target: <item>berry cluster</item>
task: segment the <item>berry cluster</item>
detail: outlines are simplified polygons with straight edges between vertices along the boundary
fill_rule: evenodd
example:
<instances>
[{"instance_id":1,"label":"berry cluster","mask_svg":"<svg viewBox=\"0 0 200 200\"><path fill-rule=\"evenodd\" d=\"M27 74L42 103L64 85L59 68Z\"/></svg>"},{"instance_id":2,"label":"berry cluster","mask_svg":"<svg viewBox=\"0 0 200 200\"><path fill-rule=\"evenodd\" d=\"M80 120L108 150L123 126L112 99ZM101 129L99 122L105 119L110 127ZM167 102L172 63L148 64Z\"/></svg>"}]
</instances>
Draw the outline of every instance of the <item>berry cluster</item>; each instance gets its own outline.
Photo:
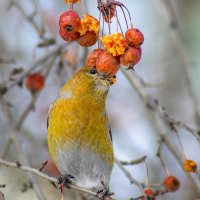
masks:
<instances>
[{"instance_id":1,"label":"berry cluster","mask_svg":"<svg viewBox=\"0 0 200 200\"><path fill-rule=\"evenodd\" d=\"M71 9L67 11L66 11L60 15L59 22L59 32L62 39L68 42L74 41L76 40L80 46L87 47L94 45L97 41L98 39L99 27L99 23L97 19L92 16L86 14L82 20L77 13L73 10ZM74 1L75 3L78 1ZM73 8L72 5L71 8Z\"/></svg>"},{"instance_id":2,"label":"berry cluster","mask_svg":"<svg viewBox=\"0 0 200 200\"><path fill-rule=\"evenodd\" d=\"M124 36L122 29L120 33L118 30L118 24L121 28L121 25L117 15L117 5L122 9L124 14L123 6L127 9L124 5L114 1L103 1L99 3L98 7L100 11L100 15L99 20L103 15L103 25L102 29L104 29L104 22L108 22L109 35L102 35L99 40L99 32L100 22L95 17L86 14L82 20L79 16L73 9L73 4L81 1L74 1L66 0L66 3L70 4L70 10L66 11L60 15L59 22L59 32L62 39L69 42L77 40L78 44L84 47L88 47L94 45L97 41L99 42L98 48L89 53L87 56L85 64L89 67L94 68L100 73L107 74L113 77L117 72L121 64L127 68L127 69L132 68L140 61L142 53L141 47L140 47L144 40L144 36L140 30L132 27L131 17L130 20L131 28L128 28L127 20L125 14L124 17L127 25L127 29ZM110 26L111 20L115 17L117 21L117 32L113 34L110 33Z\"/></svg>"}]
</instances>

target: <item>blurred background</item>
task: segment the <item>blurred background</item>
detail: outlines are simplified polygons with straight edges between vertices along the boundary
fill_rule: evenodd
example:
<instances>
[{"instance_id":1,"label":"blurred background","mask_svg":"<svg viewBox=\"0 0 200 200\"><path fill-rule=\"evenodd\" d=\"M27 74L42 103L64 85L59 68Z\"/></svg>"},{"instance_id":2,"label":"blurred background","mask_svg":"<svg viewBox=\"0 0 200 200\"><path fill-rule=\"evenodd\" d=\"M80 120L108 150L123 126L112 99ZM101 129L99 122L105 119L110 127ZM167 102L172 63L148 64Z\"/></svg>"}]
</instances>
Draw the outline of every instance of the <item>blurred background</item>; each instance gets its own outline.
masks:
<instances>
[{"instance_id":1,"label":"blurred background","mask_svg":"<svg viewBox=\"0 0 200 200\"><path fill-rule=\"evenodd\" d=\"M191 1L185 0L128 0L123 2L129 9L131 13L134 27L139 28L145 36L145 41L141 48L143 52L141 61L135 66L135 72L127 72L134 77L138 75L146 83L142 90L159 100L160 104L165 107L168 113L176 119L198 130L200 123L198 115L199 107L199 100L194 98L200 94L200 61L199 57L200 51L200 0ZM60 176L49 157L47 146L47 131L46 124L49 106L55 99L61 86L84 64L85 55L96 46L87 49L72 43L69 47L51 57L47 58L36 66L33 71L40 72L46 76L45 87L40 93L34 96L25 88L23 81L20 87L16 85L7 91L5 95L1 96L0 127L0 156L7 160L14 162L18 160L23 164L39 169L45 161L49 161L43 170L50 175ZM10 83L32 67L38 59L46 55L64 43L58 33L58 19L60 14L69 8L63 0L0 0L0 83ZM110 91L107 103L107 109L112 129L114 150L116 158L120 160L134 160L143 156L147 156L148 171L149 171L149 183L160 183L166 176L160 161L156 155L159 144L158 123L156 126L156 117L147 107L121 71L117 75L117 81ZM156 198L166 200L175 199L190 200L200 198L200 180L197 173L191 175L196 183L189 178L166 145L163 145L162 156L165 164L171 175L175 175L181 181L181 187L177 192L166 194ZM34 200L38 198L33 189L30 189L30 177L20 170L0 166L0 185L6 184L6 188L0 188L6 200L22 200L27 199ZM182 162L185 154L187 158L200 163L200 151L199 144L194 136L186 130L176 127L184 148L184 153L177 136L159 117L160 127L163 133L178 154ZM110 182L110 190L115 193L114 198L122 200L137 197L141 195L137 187L130 182L121 170L115 165ZM75 5L75 10L81 14L86 13L95 16L98 20L99 14L96 0L84 0L81 4ZM47 180L36 177L46 198L52 200L61 198L61 194ZM135 179L144 183L146 178L146 172L144 163L132 166L125 167ZM121 12L118 13L124 32L126 29L123 16ZM66 190L66 199L75 199L72 192ZM15 136L19 142L18 148L12 141ZM23 68L23 72L17 74L12 71ZM115 21L112 25L112 33L116 32ZM191 95L191 87L195 96ZM50 46L44 45L45 41ZM20 158L21 151L24 155ZM51 46L49 41L53 41ZM188 84L188 74L190 79Z\"/></svg>"}]
</instances>

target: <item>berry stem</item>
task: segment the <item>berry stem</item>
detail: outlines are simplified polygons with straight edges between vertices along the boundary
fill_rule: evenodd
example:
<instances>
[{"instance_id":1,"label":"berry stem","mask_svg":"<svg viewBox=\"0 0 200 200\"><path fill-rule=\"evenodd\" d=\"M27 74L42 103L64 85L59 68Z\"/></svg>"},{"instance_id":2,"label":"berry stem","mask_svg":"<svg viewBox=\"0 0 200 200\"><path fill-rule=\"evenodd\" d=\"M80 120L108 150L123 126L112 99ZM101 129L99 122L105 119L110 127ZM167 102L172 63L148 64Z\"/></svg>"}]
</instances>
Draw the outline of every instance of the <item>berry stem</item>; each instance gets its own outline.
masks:
<instances>
[{"instance_id":1,"label":"berry stem","mask_svg":"<svg viewBox=\"0 0 200 200\"><path fill-rule=\"evenodd\" d=\"M116 8L116 16L117 24L120 28L122 35L123 33L123 31L118 17L117 10ZM117 27L117 31L118 30L118 26Z\"/></svg>"},{"instance_id":2,"label":"berry stem","mask_svg":"<svg viewBox=\"0 0 200 200\"><path fill-rule=\"evenodd\" d=\"M98 34L98 49L102 48L101 47L100 39L99 35L99 31ZM99 24L101 24L101 11L99 14Z\"/></svg>"},{"instance_id":3,"label":"berry stem","mask_svg":"<svg viewBox=\"0 0 200 200\"><path fill-rule=\"evenodd\" d=\"M149 173L148 166L146 160L144 161L146 172L146 183L148 189L149 187Z\"/></svg>"},{"instance_id":4,"label":"berry stem","mask_svg":"<svg viewBox=\"0 0 200 200\"><path fill-rule=\"evenodd\" d=\"M170 174L161 156L159 158L162 166L166 175L167 176L171 175Z\"/></svg>"},{"instance_id":5,"label":"berry stem","mask_svg":"<svg viewBox=\"0 0 200 200\"><path fill-rule=\"evenodd\" d=\"M70 10L73 10L73 0L71 0L70 5Z\"/></svg>"},{"instance_id":6,"label":"berry stem","mask_svg":"<svg viewBox=\"0 0 200 200\"><path fill-rule=\"evenodd\" d=\"M180 147L182 153L183 151L183 156L184 160L187 160L187 156L186 156L182 142L179 134L178 131L175 131Z\"/></svg>"},{"instance_id":7,"label":"berry stem","mask_svg":"<svg viewBox=\"0 0 200 200\"><path fill-rule=\"evenodd\" d=\"M126 24L128 30L128 24L124 10L122 6L120 6L121 9L123 13Z\"/></svg>"}]
</instances>

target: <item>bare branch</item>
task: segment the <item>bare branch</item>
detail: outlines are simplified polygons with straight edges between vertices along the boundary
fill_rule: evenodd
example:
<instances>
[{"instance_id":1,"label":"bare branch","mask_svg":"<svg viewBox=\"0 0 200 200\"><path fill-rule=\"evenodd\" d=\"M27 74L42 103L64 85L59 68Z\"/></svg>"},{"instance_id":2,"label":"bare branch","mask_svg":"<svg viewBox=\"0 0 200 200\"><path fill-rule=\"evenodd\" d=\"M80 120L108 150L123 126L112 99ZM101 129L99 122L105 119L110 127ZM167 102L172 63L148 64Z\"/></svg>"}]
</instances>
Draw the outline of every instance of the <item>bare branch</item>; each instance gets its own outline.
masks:
<instances>
[{"instance_id":1,"label":"bare branch","mask_svg":"<svg viewBox=\"0 0 200 200\"><path fill-rule=\"evenodd\" d=\"M145 91L142 79L135 73L130 74L129 72L123 69L121 69L121 70L126 77L129 82L136 91L140 97L146 105L148 109L158 113L167 123L171 123L179 127L184 129L193 135L197 140L200 144L200 139L199 130L196 130L192 128L186 124L170 116L170 115L163 106L161 106L158 100L152 96L146 93L146 91Z\"/></svg>"},{"instance_id":2,"label":"bare branch","mask_svg":"<svg viewBox=\"0 0 200 200\"><path fill-rule=\"evenodd\" d=\"M139 76L133 73L132 72L132 77L126 70L122 69L123 74L124 74L131 85L136 91L150 112L154 117L157 115L161 116L164 121L174 124L182 128L183 128L189 132L193 134L192 135L196 137L197 141L200 142L198 131L197 131L180 121L173 118L166 112L165 108L160 105L157 99L147 94L140 80ZM177 152L177 148L174 148L174 147L171 141L166 138L158 128L156 133L157 133L161 140L165 143L167 147L174 156L181 167L182 167L182 161L181 156L179 152ZM200 191L200 184L198 178L189 174L188 175L192 181L193 185L197 188L197 191ZM153 120L153 122L157 124L158 117L157 120Z\"/></svg>"},{"instance_id":3,"label":"bare branch","mask_svg":"<svg viewBox=\"0 0 200 200\"><path fill-rule=\"evenodd\" d=\"M121 161L119 162L123 165L134 165L139 164L145 161L147 157L148 156L144 156L135 160L127 161Z\"/></svg>"},{"instance_id":4,"label":"bare branch","mask_svg":"<svg viewBox=\"0 0 200 200\"><path fill-rule=\"evenodd\" d=\"M15 128L13 126L12 118L7 104L5 103L6 101L4 96L2 99L2 107L4 115L6 126L7 124L9 134L13 141L15 145L17 152L17 154L19 158L19 160L28 165L29 162L28 159L24 153L19 141L18 140ZM38 197L39 200L46 200L46 199L38 183L36 178L31 174L29 172L28 176L31 180L33 184L33 187L35 192ZM16 162L16 166L20 167L18 166Z\"/></svg>"},{"instance_id":5,"label":"bare branch","mask_svg":"<svg viewBox=\"0 0 200 200\"><path fill-rule=\"evenodd\" d=\"M120 162L121 161L118 161L115 157L115 162L116 164L128 179L130 182L130 183L135 185L140 189L141 193L145 195L143 189L142 184L137 181L137 180L133 178L129 171L127 170L126 169Z\"/></svg>"},{"instance_id":6,"label":"bare branch","mask_svg":"<svg viewBox=\"0 0 200 200\"><path fill-rule=\"evenodd\" d=\"M173 1L169 0L169 1L162 0L161 2L163 3L164 7L164 9L168 12L168 16L170 21L171 28L173 35L174 39L174 43L178 50L182 61L183 72L185 77L186 85L190 95L189 95L192 101L193 108L195 115L196 120L199 125L200 119L200 108L199 99L197 93L194 88L190 70L191 68L191 64L190 59L188 55L189 55L187 51L183 41L182 38L181 30L180 30L178 18L177 18L175 10L174 11Z\"/></svg>"},{"instance_id":7,"label":"bare branch","mask_svg":"<svg viewBox=\"0 0 200 200\"><path fill-rule=\"evenodd\" d=\"M32 167L22 166L24 165L19 166L15 163L13 162L9 162L2 159L0 159L0 164L10 167L17 168L26 172L30 172L31 173L39 176L47 180L56 184L57 184L57 178L51 177L46 174L42 172L37 169L31 168ZM70 184L70 188L71 188L77 191L82 192L89 195L96 197L96 193L84 188L77 186L73 184ZM113 198L112 200L114 200Z\"/></svg>"}]
</instances>

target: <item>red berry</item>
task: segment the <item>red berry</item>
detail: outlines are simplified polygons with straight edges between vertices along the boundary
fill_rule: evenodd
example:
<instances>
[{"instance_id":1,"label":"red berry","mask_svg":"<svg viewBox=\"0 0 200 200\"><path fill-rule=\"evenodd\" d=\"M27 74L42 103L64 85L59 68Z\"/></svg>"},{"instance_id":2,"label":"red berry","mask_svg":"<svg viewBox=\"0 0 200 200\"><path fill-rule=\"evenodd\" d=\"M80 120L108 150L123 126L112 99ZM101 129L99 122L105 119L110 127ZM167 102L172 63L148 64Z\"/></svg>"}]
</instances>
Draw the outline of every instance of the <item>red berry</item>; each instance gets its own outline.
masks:
<instances>
[{"instance_id":1,"label":"red berry","mask_svg":"<svg viewBox=\"0 0 200 200\"><path fill-rule=\"evenodd\" d=\"M139 29L133 28L132 29L128 29L125 34L126 39L129 45L133 47L138 47L143 44L144 40L144 38L143 34Z\"/></svg>"},{"instance_id":2,"label":"red berry","mask_svg":"<svg viewBox=\"0 0 200 200\"><path fill-rule=\"evenodd\" d=\"M118 57L113 57L112 55L105 51L103 51L99 53L96 64L97 71L101 74L105 74L110 76L114 76L117 72L119 68L120 64Z\"/></svg>"},{"instance_id":3,"label":"red berry","mask_svg":"<svg viewBox=\"0 0 200 200\"><path fill-rule=\"evenodd\" d=\"M135 65L140 61L141 57L141 48L139 49L134 47L130 47L130 45L126 50L124 54L121 57L120 55L120 60L121 64L129 68L131 67L135 67L133 66Z\"/></svg>"},{"instance_id":4,"label":"red berry","mask_svg":"<svg viewBox=\"0 0 200 200\"><path fill-rule=\"evenodd\" d=\"M96 49L92 51L93 52L88 53L85 64L86 66L90 67L94 68L92 67L96 67L96 63L99 53L103 51L102 49Z\"/></svg>"},{"instance_id":5,"label":"red berry","mask_svg":"<svg viewBox=\"0 0 200 200\"><path fill-rule=\"evenodd\" d=\"M166 177L163 181L163 185L169 190L167 191L173 192L177 191L179 189L180 185L180 181L174 176L170 176Z\"/></svg>"},{"instance_id":6,"label":"red berry","mask_svg":"<svg viewBox=\"0 0 200 200\"><path fill-rule=\"evenodd\" d=\"M80 29L81 25L81 21L79 15L72 10L69 10L60 15L59 22L59 28L60 26L59 32L61 37L65 40L69 42L72 41L76 40L80 35L78 31Z\"/></svg>"},{"instance_id":7,"label":"red berry","mask_svg":"<svg viewBox=\"0 0 200 200\"><path fill-rule=\"evenodd\" d=\"M42 90L44 86L45 82L45 80L44 76L39 73L35 73L31 74L27 76L25 84L27 89L28 89L32 92L38 92Z\"/></svg>"},{"instance_id":8,"label":"red berry","mask_svg":"<svg viewBox=\"0 0 200 200\"><path fill-rule=\"evenodd\" d=\"M154 191L150 189L144 189L144 193L148 196L153 196L154 195Z\"/></svg>"},{"instance_id":9,"label":"red berry","mask_svg":"<svg viewBox=\"0 0 200 200\"><path fill-rule=\"evenodd\" d=\"M98 38L98 36L95 32L91 31L87 31L89 32L85 32L87 33L79 37L77 41L79 44L80 45L84 47L88 47L93 45L97 42Z\"/></svg>"}]
</instances>

